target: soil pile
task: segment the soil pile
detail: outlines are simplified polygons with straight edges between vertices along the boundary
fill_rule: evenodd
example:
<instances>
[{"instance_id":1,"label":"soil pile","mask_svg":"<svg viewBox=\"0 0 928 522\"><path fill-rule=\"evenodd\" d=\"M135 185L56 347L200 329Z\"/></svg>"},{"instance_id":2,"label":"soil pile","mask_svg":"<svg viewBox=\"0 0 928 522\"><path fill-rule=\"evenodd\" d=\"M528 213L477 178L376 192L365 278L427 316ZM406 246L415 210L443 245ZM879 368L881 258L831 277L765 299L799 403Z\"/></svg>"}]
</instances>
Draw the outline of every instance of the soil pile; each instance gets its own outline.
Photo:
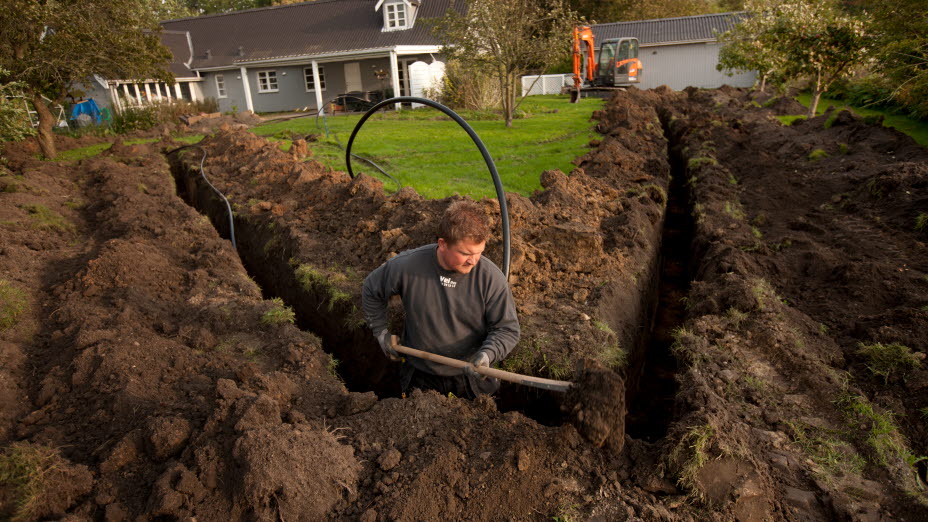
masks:
<instances>
[{"instance_id":1,"label":"soil pile","mask_svg":"<svg viewBox=\"0 0 928 522\"><path fill-rule=\"evenodd\" d=\"M380 182L366 176L350 179L238 129L224 128L200 145L207 151L206 173L232 203L238 252L218 235L230 232L224 204L199 178L200 150L181 151L172 173L160 151L177 145L115 145L101 157L66 165L17 156L0 176L0 295L3 303L0 327L0 472L0 515L28 518L365 520L586 518L604 520L924 519L926 373L928 280L926 261L928 153L906 137L843 113L784 127L743 90L631 91L619 94L595 115L601 136L572 173L542 172L543 189L530 198L508 195L513 233L512 284L525 334L505 369L582 381L630 398L590 409L566 407L579 429L544 410L559 404L546 395L466 401L419 391L401 400L391 387L396 379L360 318L358 293L362 277L394 253L433 241L435 220L453 198L429 202L408 189L387 197ZM694 274L685 299L684 321L669 331L649 332L660 278L661 242L680 240L662 232L670 200L684 204L692 218L686 273ZM625 413L645 401L633 391L658 376L649 356L657 337L672 337L678 387L665 436L651 443L624 435ZM489 259L502 258L498 241L488 248ZM495 201L482 201L491 215L499 215ZM544 425L503 405L530 411ZM176 192L208 215L197 214Z\"/></svg>"}]
</instances>

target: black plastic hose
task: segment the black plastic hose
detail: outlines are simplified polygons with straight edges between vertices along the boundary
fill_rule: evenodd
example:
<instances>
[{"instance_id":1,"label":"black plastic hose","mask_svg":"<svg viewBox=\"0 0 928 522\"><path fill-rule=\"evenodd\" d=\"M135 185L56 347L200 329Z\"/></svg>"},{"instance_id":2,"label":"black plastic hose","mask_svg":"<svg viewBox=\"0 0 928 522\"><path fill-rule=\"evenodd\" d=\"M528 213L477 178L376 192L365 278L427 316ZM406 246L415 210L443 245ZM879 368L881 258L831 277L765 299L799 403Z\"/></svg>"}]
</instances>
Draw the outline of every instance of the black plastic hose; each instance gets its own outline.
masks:
<instances>
[{"instance_id":1,"label":"black plastic hose","mask_svg":"<svg viewBox=\"0 0 928 522\"><path fill-rule=\"evenodd\" d=\"M191 148L197 148L201 150L203 154L200 161L200 172L203 179L211 189L219 195L224 202L227 208L230 231L230 238L233 248L237 249L234 227L233 214L230 204L224 194L215 187L208 179L205 174L204 163L207 156L207 152L205 148L199 145L186 145L179 147L165 153L166 156L184 149Z\"/></svg>"},{"instance_id":2,"label":"black plastic hose","mask_svg":"<svg viewBox=\"0 0 928 522\"><path fill-rule=\"evenodd\" d=\"M339 95L331 99L323 105L323 108L318 109L316 115L316 128L319 129L319 117L322 116L326 139L329 137L329 130L327 124L327 116L325 112L324 107L328 105L335 100L341 98L350 98L369 103L367 100L353 95ZM397 192L401 189L402 185L399 181L370 159L360 156L356 154L352 154L353 157L366 162L376 169L382 174L392 180L397 186ZM336 142L340 148L345 149L338 136L333 130L332 134Z\"/></svg>"},{"instance_id":3,"label":"black plastic hose","mask_svg":"<svg viewBox=\"0 0 928 522\"><path fill-rule=\"evenodd\" d=\"M454 119L470 136L480 151L487 165L493 180L500 207L503 233L504 253L503 257L502 270L508 281L510 265L510 231L508 207L500 178L495 165L487 149L476 133L467 122L451 109L435 101L423 98L407 96L402 96L381 101L369 109L361 118L356 125L349 139L346 149L346 164L349 175L354 178L351 162L351 148L356 135L367 119L371 116L380 108L386 105L408 102L426 105L439 110Z\"/></svg>"}]
</instances>

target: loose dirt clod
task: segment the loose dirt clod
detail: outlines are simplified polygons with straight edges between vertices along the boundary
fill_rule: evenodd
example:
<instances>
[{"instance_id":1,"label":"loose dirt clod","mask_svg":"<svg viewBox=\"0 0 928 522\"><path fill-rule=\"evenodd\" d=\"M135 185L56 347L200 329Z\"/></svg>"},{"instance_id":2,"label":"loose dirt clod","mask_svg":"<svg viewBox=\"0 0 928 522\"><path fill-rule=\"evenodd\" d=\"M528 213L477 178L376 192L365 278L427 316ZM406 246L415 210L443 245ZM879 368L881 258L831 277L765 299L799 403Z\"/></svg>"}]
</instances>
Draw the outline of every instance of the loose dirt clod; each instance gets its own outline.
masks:
<instances>
[{"instance_id":1,"label":"loose dirt clod","mask_svg":"<svg viewBox=\"0 0 928 522\"><path fill-rule=\"evenodd\" d=\"M597 447L604 447L617 456L623 451L625 440L625 387L623 379L617 374L595 361L585 361L584 367L577 372L573 385L567 393L562 407L567 413L579 432Z\"/></svg>"}]
</instances>

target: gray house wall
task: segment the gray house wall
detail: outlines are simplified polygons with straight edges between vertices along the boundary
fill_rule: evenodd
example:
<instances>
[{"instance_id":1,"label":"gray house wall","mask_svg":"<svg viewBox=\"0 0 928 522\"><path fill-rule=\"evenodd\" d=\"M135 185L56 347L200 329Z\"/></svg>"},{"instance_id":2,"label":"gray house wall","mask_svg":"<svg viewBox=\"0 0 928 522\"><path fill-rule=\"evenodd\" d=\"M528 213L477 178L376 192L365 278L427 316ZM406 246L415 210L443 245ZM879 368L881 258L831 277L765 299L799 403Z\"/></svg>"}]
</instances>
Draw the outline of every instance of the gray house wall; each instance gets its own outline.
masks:
<instances>
[{"instance_id":1,"label":"gray house wall","mask_svg":"<svg viewBox=\"0 0 928 522\"><path fill-rule=\"evenodd\" d=\"M755 83L756 72L737 74L730 77L726 74L716 70L720 45L716 42L672 45L641 46L639 55L642 62L643 72L638 88L647 89L665 85L675 90L681 90L691 86L702 88L716 88L726 84L735 87L750 87Z\"/></svg>"},{"instance_id":2,"label":"gray house wall","mask_svg":"<svg viewBox=\"0 0 928 522\"><path fill-rule=\"evenodd\" d=\"M316 92L306 90L304 75L304 68L311 69L311 64L248 68L248 78L254 111L259 113L292 111L306 107L316 110ZM324 68L325 88L322 92L323 103L327 103L346 91L345 64L355 62L359 63L362 91L392 90L392 82L389 78L382 80L376 78L374 71L380 69L390 72L390 61L388 57L374 59L350 60L343 62L323 62L318 64ZM204 96L217 98L221 112L233 111L233 105L237 111L246 110L247 106L240 69L203 73L202 91ZM262 71L276 71L278 91L265 93L259 92L258 73ZM226 98L218 98L215 80L216 74L224 74ZM431 56L404 56L399 59L401 69L403 60L410 64L417 60L431 61Z\"/></svg>"}]
</instances>

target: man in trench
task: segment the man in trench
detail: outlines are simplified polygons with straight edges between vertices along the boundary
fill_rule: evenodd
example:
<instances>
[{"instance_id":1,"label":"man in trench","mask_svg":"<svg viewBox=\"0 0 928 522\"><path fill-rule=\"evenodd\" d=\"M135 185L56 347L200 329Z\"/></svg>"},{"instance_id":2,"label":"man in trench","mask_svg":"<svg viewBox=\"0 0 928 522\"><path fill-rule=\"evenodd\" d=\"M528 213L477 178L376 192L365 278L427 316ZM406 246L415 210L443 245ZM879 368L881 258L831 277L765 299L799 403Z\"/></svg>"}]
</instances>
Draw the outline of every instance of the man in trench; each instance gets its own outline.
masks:
<instances>
[{"instance_id":1,"label":"man in trench","mask_svg":"<svg viewBox=\"0 0 928 522\"><path fill-rule=\"evenodd\" d=\"M400 359L392 347L387 317L388 300L394 295L400 295L405 313L405 327L400 343L406 346L461 360L469 361L476 366L487 366L502 361L516 345L520 332L514 301L505 276L494 263L481 257L490 234L489 220L481 207L472 201L458 201L450 205L441 218L437 232L437 242L400 253L370 273L363 282L362 305L366 319L386 357L393 361ZM478 394L493 394L500 388L498 379L484 377L470 368L460 369L408 356L401 368L400 385L404 394L415 388L474 399Z\"/></svg>"}]
</instances>

